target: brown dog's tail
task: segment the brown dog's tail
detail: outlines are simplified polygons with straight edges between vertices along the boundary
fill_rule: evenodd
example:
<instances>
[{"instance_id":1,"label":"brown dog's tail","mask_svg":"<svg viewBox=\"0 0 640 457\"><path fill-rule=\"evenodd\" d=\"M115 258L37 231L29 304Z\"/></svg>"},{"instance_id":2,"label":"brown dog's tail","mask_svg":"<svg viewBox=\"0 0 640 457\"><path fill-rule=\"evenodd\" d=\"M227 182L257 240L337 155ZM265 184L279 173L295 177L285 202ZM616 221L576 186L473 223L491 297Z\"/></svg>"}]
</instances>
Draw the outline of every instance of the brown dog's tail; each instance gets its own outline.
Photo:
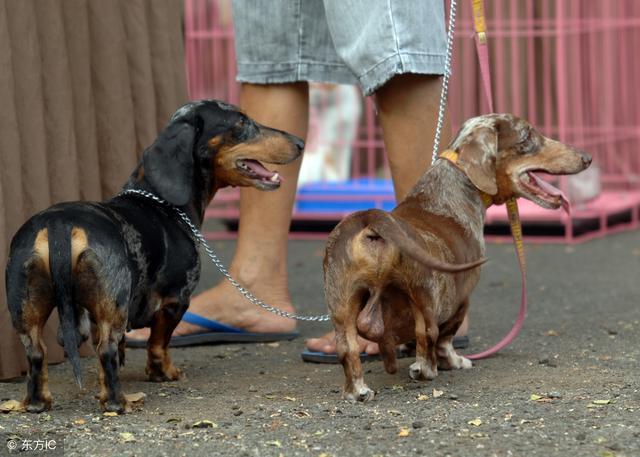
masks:
<instances>
[{"instance_id":1,"label":"brown dog's tail","mask_svg":"<svg viewBox=\"0 0 640 457\"><path fill-rule=\"evenodd\" d=\"M482 258L468 263L454 264L439 260L428 253L422 245L416 241L420 235L410 226L406 224L401 225L391 214L381 210L369 210L366 215L366 222L367 228L382 238L392 243L405 255L421 263L427 267L440 271L451 273L463 272L479 266L485 263L488 259Z\"/></svg>"}]
</instances>

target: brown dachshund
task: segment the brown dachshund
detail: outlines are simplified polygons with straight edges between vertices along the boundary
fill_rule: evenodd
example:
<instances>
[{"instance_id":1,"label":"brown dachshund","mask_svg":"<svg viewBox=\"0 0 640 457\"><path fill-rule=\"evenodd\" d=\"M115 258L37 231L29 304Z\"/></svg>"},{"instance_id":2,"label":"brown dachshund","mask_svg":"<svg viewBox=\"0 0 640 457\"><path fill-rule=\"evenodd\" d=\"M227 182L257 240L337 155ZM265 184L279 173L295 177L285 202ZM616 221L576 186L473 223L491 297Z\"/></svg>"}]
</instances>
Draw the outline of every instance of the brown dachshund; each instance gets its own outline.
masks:
<instances>
[{"instance_id":1,"label":"brown dachshund","mask_svg":"<svg viewBox=\"0 0 640 457\"><path fill-rule=\"evenodd\" d=\"M364 382L356 335L378 342L386 371L392 373L397 372L396 345L416 340L416 361L410 367L409 374L412 379L434 379L438 369L472 368L471 361L457 354L452 345L452 339L466 314L471 293L478 281L485 251L483 228L486 207L492 204L501 204L513 197L524 197L546 208L556 208L568 204L561 192L535 175L537 171L557 175L575 174L587 168L592 160L585 153L543 136L527 122L508 114L491 114L470 119L463 126L449 147L448 160L441 158L422 177L406 198L393 211L371 210L354 213L343 220L329 236L324 263L324 282L325 294L336 331L337 353L345 371L344 399L369 401L375 394Z\"/></svg>"},{"instance_id":2,"label":"brown dachshund","mask_svg":"<svg viewBox=\"0 0 640 457\"><path fill-rule=\"evenodd\" d=\"M171 334L186 310L200 274L198 251L191 233L172 208L137 195L122 194L104 202L69 202L56 205L33 216L21 227L13 238L6 273L7 300L13 323L26 349L29 367L24 405L28 411L39 412L52 407L48 383L46 349L42 340L42 329L55 306L60 316L59 339L70 359L77 383L82 383L77 346L91 335L100 361L100 402L105 410L121 412L129 408L118 381L118 367L124 364L124 332L130 328L151 327L146 372L151 381L178 380L182 371L173 365L167 349ZM231 105L212 100L189 103L178 109L156 140L144 153L141 161L124 187L153 193L189 215L192 223L200 228L206 208L218 189L228 186L250 186L264 190L278 189L281 181L278 173L267 170L261 163L286 164L299 157L304 146L301 140L286 133L260 125Z\"/></svg>"}]
</instances>

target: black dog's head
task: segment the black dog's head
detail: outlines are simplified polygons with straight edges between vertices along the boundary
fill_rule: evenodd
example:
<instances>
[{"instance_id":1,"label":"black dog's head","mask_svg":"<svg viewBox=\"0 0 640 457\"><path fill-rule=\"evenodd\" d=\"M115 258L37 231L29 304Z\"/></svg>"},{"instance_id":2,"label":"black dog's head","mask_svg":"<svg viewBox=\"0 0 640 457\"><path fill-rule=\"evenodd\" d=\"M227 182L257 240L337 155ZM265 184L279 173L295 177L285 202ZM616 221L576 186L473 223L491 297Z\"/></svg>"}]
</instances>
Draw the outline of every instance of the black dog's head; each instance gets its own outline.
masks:
<instances>
[{"instance_id":1,"label":"black dog's head","mask_svg":"<svg viewBox=\"0 0 640 457\"><path fill-rule=\"evenodd\" d=\"M185 104L174 113L168 124L151 146L144 151L142 162L132 177L127 187L146 188L177 207L193 203L199 213L204 209L218 189L227 186L251 186L263 190L277 189L280 185L280 178L277 172L268 171L261 163L286 164L299 157L304 146L303 141L287 133L260 125L231 105L216 100L202 100Z\"/></svg>"}]
</instances>

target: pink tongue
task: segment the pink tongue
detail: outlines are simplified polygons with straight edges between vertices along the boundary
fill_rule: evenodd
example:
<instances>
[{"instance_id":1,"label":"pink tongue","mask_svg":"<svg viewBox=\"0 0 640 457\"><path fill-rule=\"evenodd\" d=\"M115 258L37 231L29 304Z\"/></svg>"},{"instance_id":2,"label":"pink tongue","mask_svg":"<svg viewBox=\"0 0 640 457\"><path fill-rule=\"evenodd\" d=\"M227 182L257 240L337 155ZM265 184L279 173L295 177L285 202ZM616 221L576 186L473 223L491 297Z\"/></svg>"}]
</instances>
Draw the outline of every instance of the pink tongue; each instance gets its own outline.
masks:
<instances>
[{"instance_id":1,"label":"pink tongue","mask_svg":"<svg viewBox=\"0 0 640 457\"><path fill-rule=\"evenodd\" d=\"M532 172L528 172L528 174L536 183L542 190L551 195L560 197L562 201L562 207L564 211L569 215L571 207L568 199L562 191L537 176Z\"/></svg>"},{"instance_id":2,"label":"pink tongue","mask_svg":"<svg viewBox=\"0 0 640 457\"><path fill-rule=\"evenodd\" d=\"M263 178L269 179L277 173L267 170L260 162L253 160L249 159L245 159L244 164L250 168L254 173Z\"/></svg>"}]
</instances>

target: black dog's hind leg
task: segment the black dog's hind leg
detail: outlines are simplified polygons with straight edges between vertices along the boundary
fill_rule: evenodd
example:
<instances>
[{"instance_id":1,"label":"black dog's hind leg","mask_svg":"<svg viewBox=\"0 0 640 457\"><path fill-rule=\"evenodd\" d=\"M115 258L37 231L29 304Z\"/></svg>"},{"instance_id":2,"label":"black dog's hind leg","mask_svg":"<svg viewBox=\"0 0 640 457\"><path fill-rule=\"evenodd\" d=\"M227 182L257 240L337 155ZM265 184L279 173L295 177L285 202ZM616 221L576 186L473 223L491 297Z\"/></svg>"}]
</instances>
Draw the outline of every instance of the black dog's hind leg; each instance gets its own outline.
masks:
<instances>
[{"instance_id":1,"label":"black dog's hind leg","mask_svg":"<svg viewBox=\"0 0 640 457\"><path fill-rule=\"evenodd\" d=\"M103 321L96 325L92 325L92 337L94 342L94 346L99 359L99 379L101 390L99 398L104 411L121 413L130 411L130 406L126 400L122 391L118 375L119 363L119 340L124 329L113 329L110 322Z\"/></svg>"},{"instance_id":2,"label":"black dog's hind leg","mask_svg":"<svg viewBox=\"0 0 640 457\"><path fill-rule=\"evenodd\" d=\"M92 321L91 330L94 347L99 360L100 403L105 411L118 413L127 412L130 408L122 392L118 374L121 358L119 345L125 332L127 320L127 307L118 304L117 295L128 295L121 289L127 285L123 283L116 284L115 279L110 279L99 266L101 265L93 251L89 249L83 252L78 258L76 270L76 296L78 304L88 310Z\"/></svg>"},{"instance_id":3,"label":"black dog's hind leg","mask_svg":"<svg viewBox=\"0 0 640 457\"><path fill-rule=\"evenodd\" d=\"M20 331L20 338L25 348L28 361L27 392L22 404L27 411L37 413L51 409L52 398L48 385L47 349L42 338L44 326L54 308L52 291L48 275L48 266L41 258L35 257L26 264L27 274L27 298L23 301L22 316L22 331Z\"/></svg>"},{"instance_id":4,"label":"black dog's hind leg","mask_svg":"<svg viewBox=\"0 0 640 457\"><path fill-rule=\"evenodd\" d=\"M175 298L165 298L161 307L155 314L151 327L151 333L148 341L147 348L148 356L146 369L146 373L151 381L157 382L168 381L174 381L180 379L182 375L182 371L174 366L168 352L168 345L173 331L179 323L188 307L189 299L179 300Z\"/></svg>"}]
</instances>

